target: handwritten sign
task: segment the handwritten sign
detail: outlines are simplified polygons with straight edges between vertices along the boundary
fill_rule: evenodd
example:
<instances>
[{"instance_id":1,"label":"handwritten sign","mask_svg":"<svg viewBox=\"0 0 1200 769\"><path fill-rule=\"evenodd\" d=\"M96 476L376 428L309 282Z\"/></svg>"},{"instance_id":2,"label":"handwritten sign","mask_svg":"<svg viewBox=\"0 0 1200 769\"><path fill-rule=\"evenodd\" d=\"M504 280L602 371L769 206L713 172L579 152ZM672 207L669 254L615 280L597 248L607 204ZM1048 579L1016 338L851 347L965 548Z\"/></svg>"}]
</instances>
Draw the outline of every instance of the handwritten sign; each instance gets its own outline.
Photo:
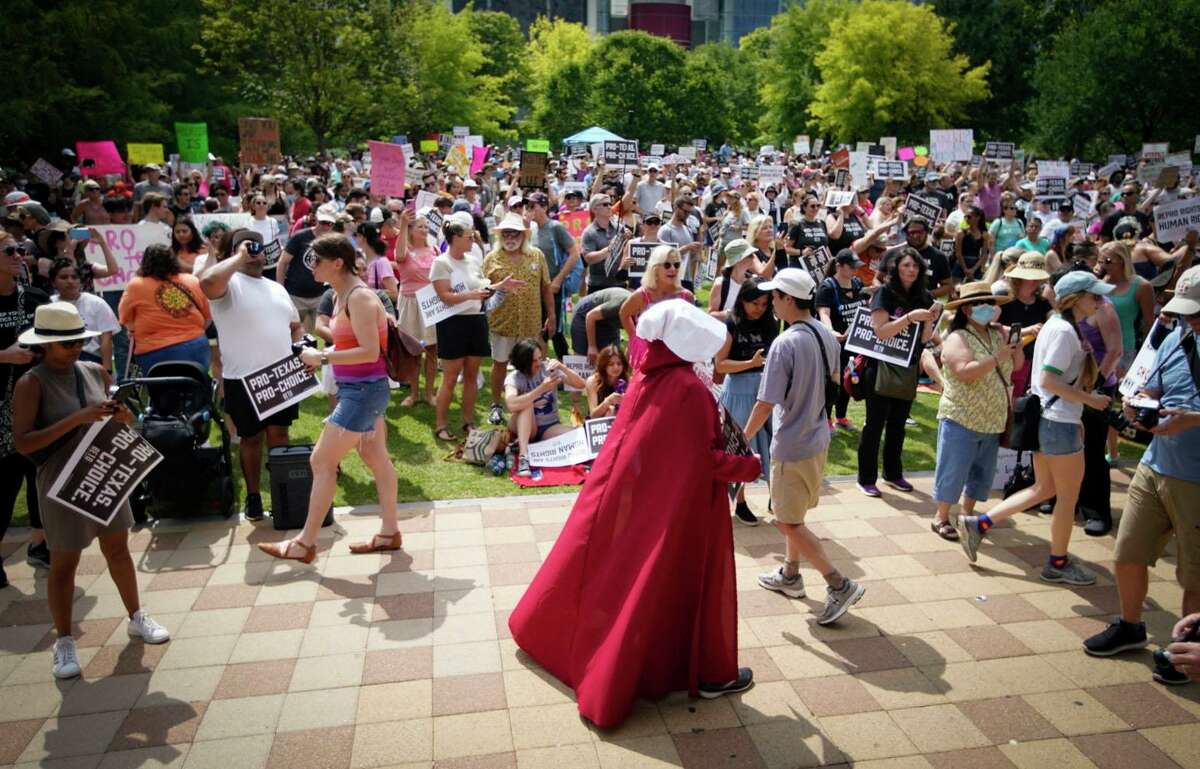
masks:
<instances>
[{"instance_id":1,"label":"handwritten sign","mask_svg":"<svg viewBox=\"0 0 1200 769\"><path fill-rule=\"evenodd\" d=\"M602 156L605 166L619 168L632 168L638 166L638 142L634 140L607 140L603 143Z\"/></svg>"},{"instance_id":2,"label":"handwritten sign","mask_svg":"<svg viewBox=\"0 0 1200 769\"><path fill-rule=\"evenodd\" d=\"M912 161L916 156L913 147L902 147L897 150L896 156L898 160L905 161Z\"/></svg>"},{"instance_id":3,"label":"handwritten sign","mask_svg":"<svg viewBox=\"0 0 1200 769\"><path fill-rule=\"evenodd\" d=\"M632 277L639 277L645 274L650 256L655 247L662 245L658 242L643 242L641 243L630 243L629 247L630 251L630 264L628 274Z\"/></svg>"},{"instance_id":4,"label":"handwritten sign","mask_svg":"<svg viewBox=\"0 0 1200 769\"><path fill-rule=\"evenodd\" d=\"M207 123L175 122L175 128L180 157L183 161L191 163L204 163L208 162L209 147L208 142Z\"/></svg>"},{"instance_id":5,"label":"handwritten sign","mask_svg":"<svg viewBox=\"0 0 1200 769\"><path fill-rule=\"evenodd\" d=\"M911 324L895 336L885 340L878 337L873 328L870 317L871 313L869 309L860 307L848 329L844 349L849 352L861 354L874 359L907 367L911 364L917 345L917 336L921 324Z\"/></svg>"},{"instance_id":6,"label":"handwritten sign","mask_svg":"<svg viewBox=\"0 0 1200 769\"><path fill-rule=\"evenodd\" d=\"M1037 160L1038 179L1051 177L1056 178L1067 179L1071 173L1068 161L1058 160Z\"/></svg>"},{"instance_id":7,"label":"handwritten sign","mask_svg":"<svg viewBox=\"0 0 1200 769\"><path fill-rule=\"evenodd\" d=\"M132 165L162 164L164 161L163 145L151 143L129 143L127 146L127 152L128 162Z\"/></svg>"},{"instance_id":8,"label":"handwritten sign","mask_svg":"<svg viewBox=\"0 0 1200 769\"><path fill-rule=\"evenodd\" d=\"M425 327L431 327L447 318L469 312L478 312L479 306L477 302L469 301L448 305L441 300L431 283L419 290L416 295ZM465 277L460 272L452 271L449 281L451 293L463 293L468 290Z\"/></svg>"},{"instance_id":9,"label":"handwritten sign","mask_svg":"<svg viewBox=\"0 0 1200 769\"><path fill-rule=\"evenodd\" d=\"M1176 242L1185 237L1188 232L1193 230L1200 233L1200 198L1188 198L1158 205L1154 208L1154 216L1157 235L1157 240L1164 243Z\"/></svg>"},{"instance_id":10,"label":"handwritten sign","mask_svg":"<svg viewBox=\"0 0 1200 769\"><path fill-rule=\"evenodd\" d=\"M170 245L170 228L163 225L151 223L132 225L100 225L94 226L111 250L118 267L117 273L108 277L95 279L95 285L98 291L118 290L123 289L139 270L145 248L154 244ZM98 244L88 243L85 249L85 255L89 262L99 265L105 265L103 253Z\"/></svg>"},{"instance_id":11,"label":"handwritten sign","mask_svg":"<svg viewBox=\"0 0 1200 769\"><path fill-rule=\"evenodd\" d=\"M38 158L30 168L29 173L50 186L56 186L64 174L43 158Z\"/></svg>"},{"instance_id":12,"label":"handwritten sign","mask_svg":"<svg viewBox=\"0 0 1200 769\"><path fill-rule=\"evenodd\" d=\"M306 398L320 389L320 384L316 377L301 361L297 355L289 355L283 359L267 365L243 378L243 383L257 415L260 421L281 410Z\"/></svg>"},{"instance_id":13,"label":"handwritten sign","mask_svg":"<svg viewBox=\"0 0 1200 769\"><path fill-rule=\"evenodd\" d=\"M50 499L95 522L106 526L114 519L134 489L164 457L137 432L120 422L107 418L89 426L51 487L47 495Z\"/></svg>"},{"instance_id":14,"label":"handwritten sign","mask_svg":"<svg viewBox=\"0 0 1200 769\"><path fill-rule=\"evenodd\" d=\"M544 152L530 151L526 150L521 152L518 176L518 185L523 188L534 188L539 189L545 186L547 165L548 165L548 154Z\"/></svg>"},{"instance_id":15,"label":"handwritten sign","mask_svg":"<svg viewBox=\"0 0 1200 769\"><path fill-rule=\"evenodd\" d=\"M525 149L527 152L538 153L550 153L550 143L548 139L527 139Z\"/></svg>"},{"instance_id":16,"label":"handwritten sign","mask_svg":"<svg viewBox=\"0 0 1200 769\"><path fill-rule=\"evenodd\" d=\"M241 154L241 160L243 164L264 165L279 163L282 159L278 120L270 118L260 118L248 117L238 119L239 139Z\"/></svg>"},{"instance_id":17,"label":"handwritten sign","mask_svg":"<svg viewBox=\"0 0 1200 769\"><path fill-rule=\"evenodd\" d=\"M779 188L783 185L786 168L784 165L774 164L760 164L758 168L760 188L765 188L769 186Z\"/></svg>"},{"instance_id":18,"label":"handwritten sign","mask_svg":"<svg viewBox=\"0 0 1200 769\"><path fill-rule=\"evenodd\" d=\"M435 139L422 139L419 143L419 148L422 153L436 153L439 149L439 142Z\"/></svg>"},{"instance_id":19,"label":"handwritten sign","mask_svg":"<svg viewBox=\"0 0 1200 769\"><path fill-rule=\"evenodd\" d=\"M372 193L398 197L404 197L406 177L406 160L403 149L400 145L377 141L369 141L368 144L371 154L370 184Z\"/></svg>"},{"instance_id":20,"label":"handwritten sign","mask_svg":"<svg viewBox=\"0 0 1200 769\"><path fill-rule=\"evenodd\" d=\"M973 154L973 129L951 129L947 130L930 130L930 142L931 154L935 162L942 163L960 161L971 161Z\"/></svg>"},{"instance_id":21,"label":"handwritten sign","mask_svg":"<svg viewBox=\"0 0 1200 769\"><path fill-rule=\"evenodd\" d=\"M896 157L897 145L897 137L880 137L879 144L883 146L885 151L885 157L888 159L893 159Z\"/></svg>"}]
</instances>

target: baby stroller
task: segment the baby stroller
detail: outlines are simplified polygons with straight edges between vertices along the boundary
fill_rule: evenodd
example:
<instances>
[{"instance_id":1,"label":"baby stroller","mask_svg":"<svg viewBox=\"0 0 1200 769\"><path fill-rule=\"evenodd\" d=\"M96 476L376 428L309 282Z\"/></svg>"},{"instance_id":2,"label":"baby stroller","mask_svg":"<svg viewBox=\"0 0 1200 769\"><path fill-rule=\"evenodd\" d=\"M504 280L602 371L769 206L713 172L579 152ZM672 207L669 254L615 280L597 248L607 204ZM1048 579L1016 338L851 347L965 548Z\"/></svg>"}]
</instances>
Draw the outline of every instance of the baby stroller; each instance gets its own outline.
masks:
<instances>
[{"instance_id":1,"label":"baby stroller","mask_svg":"<svg viewBox=\"0 0 1200 769\"><path fill-rule=\"evenodd\" d=\"M150 515L157 518L190 517L217 514L228 517L235 511L236 499L230 454L230 438L216 399L216 384L199 364L188 361L165 361L152 366L147 376L122 381L120 388L124 400L137 417L137 429L165 458L130 497L135 520L142 524ZM219 445L207 445L214 424L219 434Z\"/></svg>"}]
</instances>

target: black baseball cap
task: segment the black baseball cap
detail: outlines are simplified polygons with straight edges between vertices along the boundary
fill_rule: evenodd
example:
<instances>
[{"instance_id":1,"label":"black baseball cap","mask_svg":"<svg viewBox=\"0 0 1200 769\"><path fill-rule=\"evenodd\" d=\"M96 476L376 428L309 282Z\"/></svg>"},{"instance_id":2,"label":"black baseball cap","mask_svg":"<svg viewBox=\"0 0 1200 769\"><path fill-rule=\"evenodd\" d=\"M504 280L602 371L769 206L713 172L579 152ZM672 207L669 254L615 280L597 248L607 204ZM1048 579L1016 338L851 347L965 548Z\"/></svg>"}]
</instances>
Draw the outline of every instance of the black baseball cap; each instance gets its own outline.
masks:
<instances>
[{"instance_id":1,"label":"black baseball cap","mask_svg":"<svg viewBox=\"0 0 1200 769\"><path fill-rule=\"evenodd\" d=\"M836 263L840 265L844 264L852 266L856 268L863 266L864 264L853 249L849 248L843 248L837 254L835 258Z\"/></svg>"},{"instance_id":2,"label":"black baseball cap","mask_svg":"<svg viewBox=\"0 0 1200 769\"><path fill-rule=\"evenodd\" d=\"M259 232L249 229L242 229L235 234L231 242L231 249L230 253L235 253L242 242L248 241L252 241L262 245L263 243L263 237Z\"/></svg>"}]
</instances>

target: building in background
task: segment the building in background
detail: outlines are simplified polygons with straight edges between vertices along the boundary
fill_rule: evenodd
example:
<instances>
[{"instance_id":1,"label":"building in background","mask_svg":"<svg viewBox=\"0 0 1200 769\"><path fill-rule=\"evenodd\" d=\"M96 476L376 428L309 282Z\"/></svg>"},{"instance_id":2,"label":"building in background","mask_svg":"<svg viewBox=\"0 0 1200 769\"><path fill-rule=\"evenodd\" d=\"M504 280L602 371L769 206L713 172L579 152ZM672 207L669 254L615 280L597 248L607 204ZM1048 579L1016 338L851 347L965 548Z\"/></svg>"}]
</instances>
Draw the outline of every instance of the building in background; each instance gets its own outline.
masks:
<instances>
[{"instance_id":1,"label":"building in background","mask_svg":"<svg viewBox=\"0 0 1200 769\"><path fill-rule=\"evenodd\" d=\"M638 29L669 38L685 47L694 47L706 42L726 41L736 45L741 37L758 28L766 26L791 0L475 0L475 9L502 11L514 16L525 31L537 16L559 18L583 24L594 33L601 34L627 29ZM447 0L453 11L461 10L469 0Z\"/></svg>"}]
</instances>

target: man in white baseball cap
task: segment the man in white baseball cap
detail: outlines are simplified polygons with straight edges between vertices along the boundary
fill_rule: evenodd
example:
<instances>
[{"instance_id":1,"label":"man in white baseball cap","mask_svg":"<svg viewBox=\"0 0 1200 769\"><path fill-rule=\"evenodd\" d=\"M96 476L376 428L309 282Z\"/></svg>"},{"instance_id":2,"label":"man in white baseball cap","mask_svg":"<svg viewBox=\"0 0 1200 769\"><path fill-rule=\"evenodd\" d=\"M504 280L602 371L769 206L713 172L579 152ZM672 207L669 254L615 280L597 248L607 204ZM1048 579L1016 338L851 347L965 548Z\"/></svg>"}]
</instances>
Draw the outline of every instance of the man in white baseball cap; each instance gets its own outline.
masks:
<instances>
[{"instance_id":1,"label":"man in white baseball cap","mask_svg":"<svg viewBox=\"0 0 1200 769\"><path fill-rule=\"evenodd\" d=\"M1120 524L1115 551L1115 573L1120 602L1120 616L1103 631L1084 641L1084 650L1092 656L1109 656L1147 646L1146 625L1141 621L1144 600L1148 591L1148 568L1154 565L1173 533L1177 544L1176 578L1183 589L1181 619L1174 628L1165 664L1156 662L1153 678L1163 684L1180 684L1200 678L1200 507L1196 502L1200 495L1200 353L1197 349L1197 335L1200 331L1200 265L1186 270L1177 283L1174 297L1163 307L1162 313L1176 316L1175 327L1159 345L1148 376L1135 399L1126 400L1125 415L1154 435L1128 487L1128 501Z\"/></svg>"},{"instance_id":2,"label":"man in white baseball cap","mask_svg":"<svg viewBox=\"0 0 1200 769\"><path fill-rule=\"evenodd\" d=\"M749 440L772 419L770 491L772 521L786 538L785 563L777 569L759 576L759 585L792 598L804 598L805 590L798 566L802 557L821 573L827 585L826 602L816 621L823 626L835 622L866 593L863 586L840 573L830 560L819 538L804 525L807 511L818 504L830 439L826 393L837 380L840 366L840 345L830 330L812 318L816 284L806 270L786 267L758 288L771 292L774 314L789 327L770 345L756 403L744 430Z\"/></svg>"}]
</instances>

